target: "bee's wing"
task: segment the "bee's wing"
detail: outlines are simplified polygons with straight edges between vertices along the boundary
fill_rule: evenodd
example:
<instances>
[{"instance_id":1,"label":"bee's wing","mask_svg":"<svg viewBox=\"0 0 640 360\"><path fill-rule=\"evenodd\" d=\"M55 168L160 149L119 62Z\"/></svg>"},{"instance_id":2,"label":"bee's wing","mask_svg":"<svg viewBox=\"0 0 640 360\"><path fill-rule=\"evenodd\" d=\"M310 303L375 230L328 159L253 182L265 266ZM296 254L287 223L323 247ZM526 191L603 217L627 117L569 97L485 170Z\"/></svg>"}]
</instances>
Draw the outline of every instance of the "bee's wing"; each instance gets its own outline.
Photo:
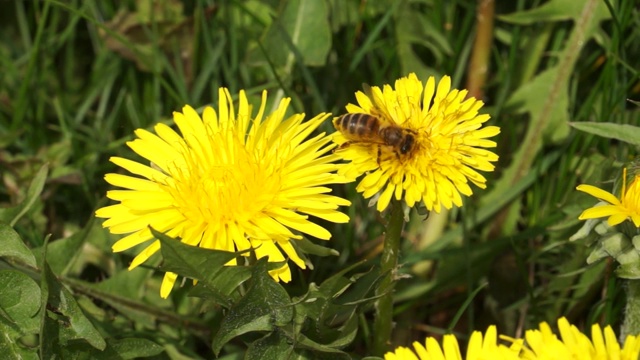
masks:
<instances>
[{"instance_id":1,"label":"bee's wing","mask_svg":"<svg viewBox=\"0 0 640 360\"><path fill-rule=\"evenodd\" d=\"M365 95L370 99L372 103L376 106L376 101L372 91L370 85L366 83L363 83L362 85ZM391 125L394 125L393 121L390 120L383 116L377 115L378 116L374 115L378 118L382 126L383 125L387 126Z\"/></svg>"}]
</instances>

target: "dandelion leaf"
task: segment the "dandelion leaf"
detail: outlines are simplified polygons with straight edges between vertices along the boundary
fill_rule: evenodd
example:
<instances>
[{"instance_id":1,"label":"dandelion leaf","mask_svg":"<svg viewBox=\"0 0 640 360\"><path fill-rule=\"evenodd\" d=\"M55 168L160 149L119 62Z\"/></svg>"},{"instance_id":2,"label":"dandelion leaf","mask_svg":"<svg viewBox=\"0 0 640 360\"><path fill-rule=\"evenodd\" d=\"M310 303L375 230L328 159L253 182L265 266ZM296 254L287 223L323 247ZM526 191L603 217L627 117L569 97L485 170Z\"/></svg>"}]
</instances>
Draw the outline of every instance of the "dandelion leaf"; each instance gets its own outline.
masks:
<instances>
[{"instance_id":1,"label":"dandelion leaf","mask_svg":"<svg viewBox=\"0 0 640 360\"><path fill-rule=\"evenodd\" d=\"M262 331L273 331L276 326L283 326L292 322L293 316L293 308L289 296L284 288L270 277L268 273L269 265L266 258L259 260L252 270L252 275L247 292L239 301L232 306L220 324L220 328L213 340L212 345L213 351L217 355L224 344L236 337L249 332Z\"/></svg>"}]
</instances>

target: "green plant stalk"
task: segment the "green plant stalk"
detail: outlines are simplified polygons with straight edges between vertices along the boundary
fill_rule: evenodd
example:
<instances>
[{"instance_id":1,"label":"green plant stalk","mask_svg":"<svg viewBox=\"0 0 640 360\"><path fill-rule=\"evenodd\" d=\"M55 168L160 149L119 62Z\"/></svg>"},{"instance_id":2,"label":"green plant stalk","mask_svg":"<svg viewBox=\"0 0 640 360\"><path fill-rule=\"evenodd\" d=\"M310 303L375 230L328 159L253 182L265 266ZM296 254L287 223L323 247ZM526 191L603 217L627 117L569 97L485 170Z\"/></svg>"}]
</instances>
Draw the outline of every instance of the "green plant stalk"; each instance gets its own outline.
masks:
<instances>
[{"instance_id":1,"label":"green plant stalk","mask_svg":"<svg viewBox=\"0 0 640 360\"><path fill-rule=\"evenodd\" d=\"M543 135L550 122L559 96L566 87L578 58L580 52L589 38L585 37L592 25L593 21L598 19L596 10L599 0L587 0L581 13L576 20L576 24L567 42L567 46L559 57L558 69L561 69L553 83L549 84L549 89L545 99L543 108L537 114L531 113L533 126L529 126L524 138L520 143L520 148L515 152L511 165L504 172L499 182L494 185L494 190L487 194L481 201L483 205L491 203L502 197L503 191L514 186L520 180L530 173L532 165L543 145ZM518 214L517 209L520 203L514 202L495 217L492 227L492 233L509 232L509 224L516 222L511 214Z\"/></svg>"},{"instance_id":2,"label":"green plant stalk","mask_svg":"<svg viewBox=\"0 0 640 360\"><path fill-rule=\"evenodd\" d=\"M380 263L380 270L383 277L376 291L376 295L380 296L375 309L373 354L381 356L389 350L393 316L393 291L395 285L401 234L404 223L404 215L401 202L394 199L390 203L391 209L388 216L383 248Z\"/></svg>"},{"instance_id":3,"label":"green plant stalk","mask_svg":"<svg viewBox=\"0 0 640 360\"><path fill-rule=\"evenodd\" d=\"M478 2L476 21L477 26L475 39L472 54L471 56L467 82L467 88L469 91L469 97L474 97L478 99L484 98L483 87L485 86L489 68L489 63L494 30L495 0L482 0Z\"/></svg>"},{"instance_id":4,"label":"green plant stalk","mask_svg":"<svg viewBox=\"0 0 640 360\"><path fill-rule=\"evenodd\" d=\"M624 319L620 333L620 339L621 343L624 343L624 339L629 335L636 336L640 334L640 280L636 279L637 280L627 280L626 285L626 296L627 302L624 317Z\"/></svg>"}]
</instances>

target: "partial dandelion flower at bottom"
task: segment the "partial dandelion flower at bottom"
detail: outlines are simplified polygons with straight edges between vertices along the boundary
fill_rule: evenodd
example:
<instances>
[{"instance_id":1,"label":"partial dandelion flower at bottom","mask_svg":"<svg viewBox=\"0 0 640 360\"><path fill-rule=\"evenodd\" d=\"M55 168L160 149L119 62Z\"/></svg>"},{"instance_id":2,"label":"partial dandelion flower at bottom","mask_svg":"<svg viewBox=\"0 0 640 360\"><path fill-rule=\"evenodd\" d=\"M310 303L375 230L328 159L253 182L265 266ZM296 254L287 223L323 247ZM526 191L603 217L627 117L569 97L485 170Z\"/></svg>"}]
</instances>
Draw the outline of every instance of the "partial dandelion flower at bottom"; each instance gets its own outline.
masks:
<instances>
[{"instance_id":1,"label":"partial dandelion flower at bottom","mask_svg":"<svg viewBox=\"0 0 640 360\"><path fill-rule=\"evenodd\" d=\"M627 336L621 346L611 326L606 326L604 330L596 323L591 328L591 338L583 333L575 326L570 324L566 318L562 317L557 321L559 338L546 322L541 323L538 329L527 330L523 340L501 335L499 337L495 326L490 326L484 335L477 331L472 334L464 357L456 339L454 335L445 335L441 346L435 338L428 337L424 343L414 342L413 349L398 347L395 351L385 354L384 360L489 360L514 359L537 360L564 360L568 359L593 360L638 360L640 355L640 336ZM504 342L498 342L498 338ZM504 345L510 342L510 346Z\"/></svg>"},{"instance_id":2,"label":"partial dandelion flower at bottom","mask_svg":"<svg viewBox=\"0 0 640 360\"><path fill-rule=\"evenodd\" d=\"M539 329L529 330L525 333L526 346L523 348L522 359L535 360L576 359L585 360L637 360L640 355L640 336L628 336L621 347L611 326L606 326L603 331L598 324L594 324L591 329L591 337L584 334L575 326L570 324L566 318L562 317L557 321L560 337L553 333L550 326L544 322L540 324Z\"/></svg>"},{"instance_id":3,"label":"partial dandelion flower at bottom","mask_svg":"<svg viewBox=\"0 0 640 360\"><path fill-rule=\"evenodd\" d=\"M107 183L123 189L108 191L107 197L119 203L96 210L96 216L107 219L102 225L115 234L128 234L113 245L113 251L120 252L145 243L150 243L131 261L130 270L142 264L160 249L160 242L151 235L150 226L187 244L204 248L231 251L253 250L257 258L267 257L270 262L283 262L288 259L301 268L307 268L304 261L291 243L305 234L327 241L331 236L330 232L314 222L313 217L336 223L345 223L349 218L337 208L351 204L347 200L331 195L328 185L347 182L344 177L336 173L340 166L335 163L338 158L332 151L335 146L325 133L311 135L330 114L321 114L303 122L304 114L285 115L291 99L283 99L272 114L265 115L267 92L263 92L260 108L255 116L244 91L239 92L239 105L235 109L229 90L220 89L218 112L210 107L205 108L202 117L190 106L185 106L182 112L174 112L174 121L181 134L164 124L155 125L155 133L140 129L136 130L137 139L127 143L132 150L151 163L147 165L120 157L112 157L111 161L133 175L106 174ZM167 272L162 282L160 295L165 298L170 294L178 274ZM274 279L287 282L293 277L287 262L280 268L269 272Z\"/></svg>"},{"instance_id":4,"label":"partial dandelion flower at bottom","mask_svg":"<svg viewBox=\"0 0 640 360\"><path fill-rule=\"evenodd\" d=\"M479 331L473 332L466 350L466 356L462 357L462 352L455 336L450 334L443 337L442 346L434 337L427 337L424 343L416 342L413 343L413 349L402 347L398 347L392 352L385 353L384 360L460 360L464 359L471 360L479 359L504 360L515 360L519 359L519 352L522 346L522 340L514 341L511 346L508 346L498 343L497 330L496 326L490 326L487 330L484 335Z\"/></svg>"}]
</instances>

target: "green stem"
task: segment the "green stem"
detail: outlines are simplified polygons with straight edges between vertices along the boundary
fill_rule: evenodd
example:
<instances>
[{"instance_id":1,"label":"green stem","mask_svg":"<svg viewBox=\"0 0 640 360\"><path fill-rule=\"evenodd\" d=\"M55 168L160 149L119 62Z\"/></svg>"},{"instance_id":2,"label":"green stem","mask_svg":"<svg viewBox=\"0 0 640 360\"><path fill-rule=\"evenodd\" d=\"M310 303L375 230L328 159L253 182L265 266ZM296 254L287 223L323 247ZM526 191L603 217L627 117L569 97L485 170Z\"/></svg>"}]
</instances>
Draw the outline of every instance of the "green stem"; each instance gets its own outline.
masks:
<instances>
[{"instance_id":1,"label":"green stem","mask_svg":"<svg viewBox=\"0 0 640 360\"><path fill-rule=\"evenodd\" d=\"M376 291L376 295L381 296L376 305L374 328L374 355L383 356L389 349L392 326L393 312L393 291L395 285L401 234L404 223L404 215L401 201L392 200L390 213L389 213L385 236L383 249L380 261L380 270L383 278Z\"/></svg>"},{"instance_id":2,"label":"green stem","mask_svg":"<svg viewBox=\"0 0 640 360\"><path fill-rule=\"evenodd\" d=\"M626 287L627 303L624 316L624 320L619 338L623 341L629 335L637 336L640 332L640 280L626 280Z\"/></svg>"}]
</instances>

